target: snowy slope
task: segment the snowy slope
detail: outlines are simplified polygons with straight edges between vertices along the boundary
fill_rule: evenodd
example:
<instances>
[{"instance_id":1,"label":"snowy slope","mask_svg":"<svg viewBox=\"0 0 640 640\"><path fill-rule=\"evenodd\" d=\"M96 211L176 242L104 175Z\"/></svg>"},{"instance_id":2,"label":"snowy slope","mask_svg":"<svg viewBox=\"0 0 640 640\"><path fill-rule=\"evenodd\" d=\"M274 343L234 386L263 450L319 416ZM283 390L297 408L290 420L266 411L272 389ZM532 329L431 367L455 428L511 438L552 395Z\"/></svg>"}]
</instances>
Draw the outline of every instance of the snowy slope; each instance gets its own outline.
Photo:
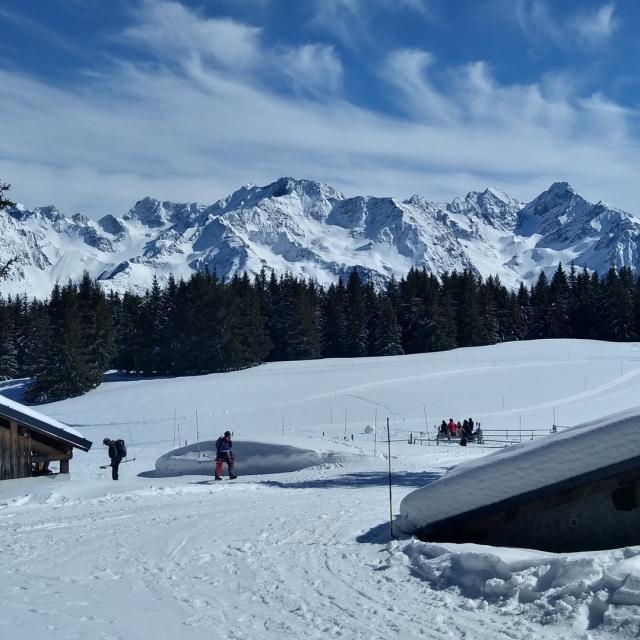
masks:
<instances>
[{"instance_id":1,"label":"snowy slope","mask_svg":"<svg viewBox=\"0 0 640 640\"><path fill-rule=\"evenodd\" d=\"M106 215L96 222L78 213L69 219L54 207L41 207L31 211L19 206L0 213L0 259L19 258L1 291L46 296L54 282L78 278L85 269L116 291L148 289L154 274L163 282L172 272L176 278L207 268L225 276L245 271L255 275L263 268L315 279L324 285L356 269L377 282L403 275L414 265L439 273L447 270L471 268L485 276L497 273L507 285L533 281L541 269L554 270L559 261L602 271L612 266L639 266L640 221L632 215L600 203L594 205L584 200L566 183L556 183L527 206L495 188L472 192L449 203L431 202L418 195L402 201L393 198L361 197L348 198L327 184L284 178L264 187L248 186L209 206L195 203L180 204L145 198L122 216Z\"/></svg>"},{"instance_id":2,"label":"snowy slope","mask_svg":"<svg viewBox=\"0 0 640 640\"><path fill-rule=\"evenodd\" d=\"M43 406L42 411L74 426L97 443L105 436L125 438L134 461L121 465L121 482L109 481L104 446L73 456L70 480L44 478L0 483L0 536L2 559L0 637L15 640L55 634L70 638L234 638L268 639L341 637L349 639L470 638L485 640L524 638L635 638L640 632L640 547L591 553L555 554L474 545L430 544L406 538L388 543L388 494L383 423L389 416L392 436L393 512L397 515L403 497L440 477L453 464L487 455L491 448L407 444L399 440L425 429L445 417L475 417L486 429L497 428L550 428L555 412L558 424L571 425L637 406L640 395L640 345L564 340L515 343L413 356L277 363L237 372L171 379L128 379L115 376L85 396ZM156 461L186 442L192 453L197 434L203 447L229 427L248 464L262 450L269 467L235 481L211 482L208 458L201 458L203 475L155 476ZM306 462L299 471L284 470L289 455L305 449ZM25 382L3 383L2 392L18 399ZM366 427L376 423L379 443Z\"/></svg>"}]
</instances>

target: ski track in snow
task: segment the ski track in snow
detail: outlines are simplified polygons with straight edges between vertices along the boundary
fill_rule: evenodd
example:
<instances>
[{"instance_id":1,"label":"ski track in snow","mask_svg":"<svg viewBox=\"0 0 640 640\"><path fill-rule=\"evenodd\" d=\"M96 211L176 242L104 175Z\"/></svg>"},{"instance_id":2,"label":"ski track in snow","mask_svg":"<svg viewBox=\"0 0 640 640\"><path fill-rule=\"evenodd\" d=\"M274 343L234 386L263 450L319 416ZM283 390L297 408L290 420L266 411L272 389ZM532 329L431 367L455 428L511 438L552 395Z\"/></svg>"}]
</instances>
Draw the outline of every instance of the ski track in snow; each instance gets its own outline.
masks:
<instances>
[{"instance_id":1,"label":"ski track in snow","mask_svg":"<svg viewBox=\"0 0 640 640\"><path fill-rule=\"evenodd\" d=\"M0 591L4 601L11 600L14 614L32 618L51 631L64 630L66 638L149 638L149 623L156 637L200 638L205 630L220 638L308 638L345 637L354 639L476 637L477 617L462 609L455 594L433 591L408 572L407 566L390 566L387 545L356 542L359 531L351 524L360 518L361 501L350 498L351 489L329 503L325 500L328 489L273 489L247 482L223 486L199 485L199 491L157 490L145 496L134 491L111 500L55 506L40 505L1 530L8 541L3 553L12 568ZM482 615L483 632L497 638L558 637L558 628L545 629L517 619L506 621L500 614ZM272 507L259 517L251 516L257 503L268 499ZM75 531L71 537L51 537L51 531L73 525ZM384 486L365 498L384 505ZM71 506L82 509L83 519L70 523ZM11 638L32 637L30 631L13 630ZM39 527L33 522L48 519L50 527ZM228 535L215 534L222 528ZM132 627L121 620L131 619Z\"/></svg>"}]
</instances>

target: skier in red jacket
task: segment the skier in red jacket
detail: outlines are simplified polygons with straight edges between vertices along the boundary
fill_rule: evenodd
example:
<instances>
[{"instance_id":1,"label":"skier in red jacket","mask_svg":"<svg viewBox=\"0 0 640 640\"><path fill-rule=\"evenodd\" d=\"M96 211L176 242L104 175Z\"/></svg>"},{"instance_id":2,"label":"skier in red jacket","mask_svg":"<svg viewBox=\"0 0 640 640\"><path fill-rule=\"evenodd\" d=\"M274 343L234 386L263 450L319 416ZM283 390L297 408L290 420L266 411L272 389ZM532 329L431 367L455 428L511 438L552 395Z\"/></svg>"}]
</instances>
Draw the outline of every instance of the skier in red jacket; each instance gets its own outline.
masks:
<instances>
[{"instance_id":1,"label":"skier in red jacket","mask_svg":"<svg viewBox=\"0 0 640 640\"><path fill-rule=\"evenodd\" d=\"M233 473L234 463L234 458L232 450L232 443L230 431L225 431L224 436L219 437L216 443L216 454L215 477L217 481L222 480L222 475L223 465L226 461L228 467L229 475L229 479L234 480L237 476Z\"/></svg>"},{"instance_id":2,"label":"skier in red jacket","mask_svg":"<svg viewBox=\"0 0 640 640\"><path fill-rule=\"evenodd\" d=\"M456 424L453 419L451 417L448 425L451 437L456 437Z\"/></svg>"}]
</instances>

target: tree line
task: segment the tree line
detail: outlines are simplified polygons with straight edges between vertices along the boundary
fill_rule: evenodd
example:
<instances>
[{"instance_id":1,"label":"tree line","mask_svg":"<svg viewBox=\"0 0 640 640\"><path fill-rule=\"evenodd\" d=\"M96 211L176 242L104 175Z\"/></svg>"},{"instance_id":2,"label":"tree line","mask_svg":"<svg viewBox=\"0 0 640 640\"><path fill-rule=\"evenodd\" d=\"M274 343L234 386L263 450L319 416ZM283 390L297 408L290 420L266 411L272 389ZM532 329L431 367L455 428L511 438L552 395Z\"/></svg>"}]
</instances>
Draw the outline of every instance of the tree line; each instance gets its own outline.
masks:
<instances>
[{"instance_id":1,"label":"tree line","mask_svg":"<svg viewBox=\"0 0 640 640\"><path fill-rule=\"evenodd\" d=\"M391 279L383 289L377 289L354 270L347 280L323 288L312 281L262 272L254 279L245 274L224 280L209 272L194 273L187 281L170 278L162 288L156 279L145 295L108 293L86 273L79 283L56 284L47 301L17 297L0 298L0 376L32 378L26 396L33 401L54 401L81 394L101 383L105 370L114 369L134 375L183 375L235 370L271 361L340 357L384 356L437 351L509 341L543 338L586 338L617 341L640 340L640 280L630 268L610 269L605 275L559 266L550 280L542 271L533 286L510 290L496 277L483 278L470 271L446 273L439 277L416 267L400 280Z\"/></svg>"}]
</instances>

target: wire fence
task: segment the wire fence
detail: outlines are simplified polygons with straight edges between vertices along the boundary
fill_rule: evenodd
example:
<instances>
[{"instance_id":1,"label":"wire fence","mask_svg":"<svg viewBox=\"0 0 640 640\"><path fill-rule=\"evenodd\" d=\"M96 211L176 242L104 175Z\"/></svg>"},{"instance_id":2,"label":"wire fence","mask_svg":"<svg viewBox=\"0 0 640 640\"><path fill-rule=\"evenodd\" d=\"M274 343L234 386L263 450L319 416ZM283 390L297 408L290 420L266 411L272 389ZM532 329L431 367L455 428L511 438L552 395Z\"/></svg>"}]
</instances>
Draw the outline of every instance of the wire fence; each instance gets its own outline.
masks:
<instances>
[{"instance_id":1,"label":"wire fence","mask_svg":"<svg viewBox=\"0 0 640 640\"><path fill-rule=\"evenodd\" d=\"M465 443L480 445L494 445L507 446L550 436L571 427L554 425L550 428L523 428L519 427L502 429L482 427L478 422L480 434L464 439ZM411 433L407 443L423 446L456 444L460 446L462 438L456 435L443 435L440 431L438 426L434 425L435 433L433 437L418 436L414 438Z\"/></svg>"}]
</instances>

